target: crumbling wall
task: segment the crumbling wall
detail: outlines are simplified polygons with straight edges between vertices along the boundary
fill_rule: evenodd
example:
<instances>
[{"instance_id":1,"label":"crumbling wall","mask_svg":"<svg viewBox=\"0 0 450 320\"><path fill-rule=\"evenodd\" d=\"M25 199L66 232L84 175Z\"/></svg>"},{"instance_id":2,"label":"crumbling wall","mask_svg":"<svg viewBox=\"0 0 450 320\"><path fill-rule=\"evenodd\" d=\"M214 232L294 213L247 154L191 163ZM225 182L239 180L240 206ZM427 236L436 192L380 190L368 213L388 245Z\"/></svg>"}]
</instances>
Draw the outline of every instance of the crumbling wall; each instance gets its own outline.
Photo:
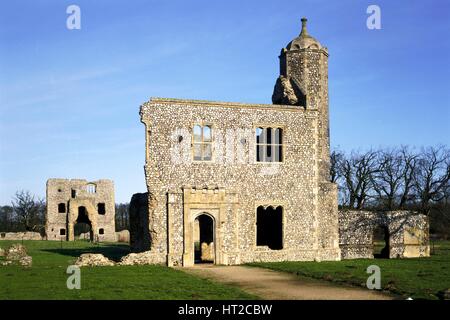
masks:
<instances>
[{"instance_id":1,"label":"crumbling wall","mask_svg":"<svg viewBox=\"0 0 450 320\"><path fill-rule=\"evenodd\" d=\"M90 182L83 179L48 179L47 184L46 236L48 240L74 240L73 228L78 216L78 207L85 207L88 214L91 225L94 240L112 242L116 241L115 228L115 212L114 185L113 181L105 179Z\"/></svg>"},{"instance_id":2,"label":"crumbling wall","mask_svg":"<svg viewBox=\"0 0 450 320\"><path fill-rule=\"evenodd\" d=\"M0 232L0 240L42 240L44 239L39 232Z\"/></svg>"},{"instance_id":3,"label":"crumbling wall","mask_svg":"<svg viewBox=\"0 0 450 320\"><path fill-rule=\"evenodd\" d=\"M389 245L389 258L425 257L430 255L429 236L429 226L428 217L422 214L410 211L394 211L384 212L380 211L346 210L341 210L339 213L339 239L342 259L374 258L373 251L373 236L375 228L379 226L387 228L389 236L388 247Z\"/></svg>"}]
</instances>

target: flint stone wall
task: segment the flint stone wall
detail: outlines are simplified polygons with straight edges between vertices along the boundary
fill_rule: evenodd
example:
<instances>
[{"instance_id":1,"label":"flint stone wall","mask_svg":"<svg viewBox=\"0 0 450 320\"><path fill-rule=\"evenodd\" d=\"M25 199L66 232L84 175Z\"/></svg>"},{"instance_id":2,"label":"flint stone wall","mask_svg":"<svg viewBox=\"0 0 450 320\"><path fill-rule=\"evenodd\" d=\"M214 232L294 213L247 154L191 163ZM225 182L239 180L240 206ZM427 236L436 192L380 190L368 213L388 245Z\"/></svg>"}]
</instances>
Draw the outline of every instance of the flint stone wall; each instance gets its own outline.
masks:
<instances>
[{"instance_id":1,"label":"flint stone wall","mask_svg":"<svg viewBox=\"0 0 450 320\"><path fill-rule=\"evenodd\" d=\"M150 249L166 257L169 265L188 265L193 262L192 244L193 222L196 215L206 212L215 217L215 262L222 264L237 264L255 261L316 260L339 260L337 206L337 189L333 184L322 181L319 176L318 123L318 110L294 106L258 105L167 99L153 99L141 107L141 120L146 125L147 139L145 171L147 186L153 197L148 202L153 204L149 212L149 229L152 235ZM212 162L193 162L188 150L186 161L174 162L173 155L178 149L181 158L186 155L184 146L190 149L190 138L195 123L211 124L213 132L244 129L243 136L237 141L225 141L222 145L214 144L215 155ZM283 206L283 249L275 250L256 246L256 211L259 206L270 206ZM255 148L255 129L261 125L284 128L284 161L280 163L256 163ZM225 154L226 148L237 149L244 148L244 159L236 159L225 164L217 160L217 153ZM187 145L178 144L179 140L185 141ZM179 128L186 129L184 134Z\"/></svg>"},{"instance_id":2,"label":"flint stone wall","mask_svg":"<svg viewBox=\"0 0 450 320\"><path fill-rule=\"evenodd\" d=\"M45 238L46 237L42 237L40 233L36 232L0 232L0 240L44 240Z\"/></svg>"},{"instance_id":3,"label":"flint stone wall","mask_svg":"<svg viewBox=\"0 0 450 320\"><path fill-rule=\"evenodd\" d=\"M373 237L374 231L377 226L387 227L389 235L389 258L395 258L422 257L426 257L430 255L429 235L429 224L428 217L417 212L405 211L376 212L356 210L339 210L339 237L342 259L373 258Z\"/></svg>"},{"instance_id":4,"label":"flint stone wall","mask_svg":"<svg viewBox=\"0 0 450 320\"><path fill-rule=\"evenodd\" d=\"M46 234L48 240L75 240L73 227L78 217L78 207L85 207L92 226L94 240L112 242L116 242L115 225L115 214L114 185L113 181L105 179L90 182L82 179L49 179L47 182L47 200L46 223ZM105 203L105 214L98 214L98 203ZM65 213L59 213L58 209L59 204L65 204ZM95 193L90 193L87 189L87 185L95 185ZM62 229L64 229L64 235L59 234ZM100 229L103 229L103 234L100 233Z\"/></svg>"}]
</instances>

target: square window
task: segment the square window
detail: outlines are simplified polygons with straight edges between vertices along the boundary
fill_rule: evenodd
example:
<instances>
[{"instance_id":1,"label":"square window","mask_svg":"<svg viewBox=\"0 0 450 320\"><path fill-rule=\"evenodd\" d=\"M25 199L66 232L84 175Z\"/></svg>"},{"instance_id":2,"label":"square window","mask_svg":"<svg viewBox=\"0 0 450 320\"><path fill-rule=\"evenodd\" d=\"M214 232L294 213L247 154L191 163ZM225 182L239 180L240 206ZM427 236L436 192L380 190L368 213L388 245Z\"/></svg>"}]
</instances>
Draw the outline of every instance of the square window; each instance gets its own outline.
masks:
<instances>
[{"instance_id":1,"label":"square window","mask_svg":"<svg viewBox=\"0 0 450 320\"><path fill-rule=\"evenodd\" d=\"M103 215L107 214L106 213L105 203L98 203L97 207L98 213L98 214Z\"/></svg>"},{"instance_id":2,"label":"square window","mask_svg":"<svg viewBox=\"0 0 450 320\"><path fill-rule=\"evenodd\" d=\"M60 236L65 236L66 234L66 230L63 228L61 228L60 231Z\"/></svg>"},{"instance_id":3,"label":"square window","mask_svg":"<svg viewBox=\"0 0 450 320\"><path fill-rule=\"evenodd\" d=\"M283 162L282 151L283 145L282 140L283 142L282 136L283 132L281 128L265 128L259 127L255 129L256 143L256 162Z\"/></svg>"},{"instance_id":4,"label":"square window","mask_svg":"<svg viewBox=\"0 0 450 320\"><path fill-rule=\"evenodd\" d=\"M65 203L59 203L58 206L58 213L66 213L66 207Z\"/></svg>"}]
</instances>

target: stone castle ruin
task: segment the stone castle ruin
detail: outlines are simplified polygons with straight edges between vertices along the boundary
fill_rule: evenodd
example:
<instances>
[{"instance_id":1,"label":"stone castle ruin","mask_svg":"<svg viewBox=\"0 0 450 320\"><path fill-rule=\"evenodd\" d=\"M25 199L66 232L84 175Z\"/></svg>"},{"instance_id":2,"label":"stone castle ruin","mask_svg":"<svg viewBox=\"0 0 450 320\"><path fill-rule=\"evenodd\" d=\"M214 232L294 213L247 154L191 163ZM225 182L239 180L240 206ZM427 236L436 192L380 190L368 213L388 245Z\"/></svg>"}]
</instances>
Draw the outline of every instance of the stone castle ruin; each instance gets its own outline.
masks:
<instances>
[{"instance_id":1,"label":"stone castle ruin","mask_svg":"<svg viewBox=\"0 0 450 320\"><path fill-rule=\"evenodd\" d=\"M386 218L376 214L354 215L343 211L338 213L337 186L329 181L330 153L328 92L328 50L307 32L306 19L302 19L302 28L299 35L280 51L280 75L276 82L272 98L274 104L252 104L160 98L153 98L141 106L140 113L146 131L145 174L148 193L134 195L130 204L131 247L136 252L146 251L146 257L152 263L162 263L172 266L188 266L202 262L229 265L260 261L339 260L343 258L360 258L373 257L373 230L381 218L388 231L387 240L389 248L383 250L391 257L429 256L427 217L417 215L413 220L403 213L384 214ZM355 221L361 216L365 222ZM414 221L411 227L405 221Z\"/></svg>"},{"instance_id":2,"label":"stone castle ruin","mask_svg":"<svg viewBox=\"0 0 450 320\"><path fill-rule=\"evenodd\" d=\"M280 57L280 76L276 82L272 104L251 104L155 98L141 105L140 114L146 130L146 160L145 169L148 194L150 249L157 260L172 265L190 266L203 260L228 265L259 261L340 260L337 196L337 186L329 181L328 74L328 50L306 32L306 19L302 19L302 33L282 49Z\"/></svg>"},{"instance_id":3,"label":"stone castle ruin","mask_svg":"<svg viewBox=\"0 0 450 320\"><path fill-rule=\"evenodd\" d=\"M301 33L280 51L280 75L276 81L272 97L273 104L253 104L161 98L153 98L140 107L141 122L145 125L145 176L148 193L134 194L129 205L131 254L122 262L126 264L141 264L156 263L171 266L189 266L203 262L231 265L253 262L296 261L322 261L374 257L374 240L379 232L385 244L379 255L392 258L429 256L428 221L426 216L401 211L384 213L376 212L338 211L337 184L329 182L330 152L328 86L328 49L307 33L306 19L302 19ZM49 240L75 240L78 224L86 226L91 240L116 241L114 218L114 185L109 179L90 182L83 180L49 179L47 183L47 218L46 233Z\"/></svg>"},{"instance_id":4,"label":"stone castle ruin","mask_svg":"<svg viewBox=\"0 0 450 320\"><path fill-rule=\"evenodd\" d=\"M47 190L46 235L48 240L63 240L74 241L78 228L78 234L83 233L88 234L90 241L116 241L115 224L115 214L114 185L111 180L101 180L90 182L80 179L49 179L47 182Z\"/></svg>"}]
</instances>

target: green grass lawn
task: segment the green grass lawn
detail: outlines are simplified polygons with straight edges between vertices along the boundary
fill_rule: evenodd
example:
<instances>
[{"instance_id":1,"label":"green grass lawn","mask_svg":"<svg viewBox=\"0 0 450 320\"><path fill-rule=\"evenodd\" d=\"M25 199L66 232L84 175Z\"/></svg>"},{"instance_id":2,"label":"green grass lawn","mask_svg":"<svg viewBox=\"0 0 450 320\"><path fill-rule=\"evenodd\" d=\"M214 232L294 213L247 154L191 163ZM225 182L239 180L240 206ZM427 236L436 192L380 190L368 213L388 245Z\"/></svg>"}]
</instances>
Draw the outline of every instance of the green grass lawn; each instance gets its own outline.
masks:
<instances>
[{"instance_id":1,"label":"green grass lawn","mask_svg":"<svg viewBox=\"0 0 450 320\"><path fill-rule=\"evenodd\" d=\"M415 299L437 299L437 293L442 290L450 288L450 241L442 241L435 244L434 249L434 253L431 257L427 258L391 259L363 259L347 260L332 262L290 262L268 263L252 263L251 266L257 266L296 274L299 276L303 276L330 281L340 284L347 284L365 287L368 276L366 272L367 267L371 265L376 265L380 267L381 275L382 289L404 297L411 297Z\"/></svg>"},{"instance_id":2,"label":"green grass lawn","mask_svg":"<svg viewBox=\"0 0 450 320\"><path fill-rule=\"evenodd\" d=\"M217 283L188 274L178 270L162 266L125 266L103 267L81 267L81 290L68 290L66 284L68 276L66 272L67 266L72 264L80 254L90 252L103 254L111 259L116 260L129 252L128 246L121 244L109 244L93 245L85 241L67 242L62 243L51 241L23 241L29 253L33 258L33 265L30 269L17 266L0 266L0 300L9 299L256 299L257 297L250 295L235 287ZM4 248L19 241L0 241L0 246Z\"/></svg>"}]
</instances>

